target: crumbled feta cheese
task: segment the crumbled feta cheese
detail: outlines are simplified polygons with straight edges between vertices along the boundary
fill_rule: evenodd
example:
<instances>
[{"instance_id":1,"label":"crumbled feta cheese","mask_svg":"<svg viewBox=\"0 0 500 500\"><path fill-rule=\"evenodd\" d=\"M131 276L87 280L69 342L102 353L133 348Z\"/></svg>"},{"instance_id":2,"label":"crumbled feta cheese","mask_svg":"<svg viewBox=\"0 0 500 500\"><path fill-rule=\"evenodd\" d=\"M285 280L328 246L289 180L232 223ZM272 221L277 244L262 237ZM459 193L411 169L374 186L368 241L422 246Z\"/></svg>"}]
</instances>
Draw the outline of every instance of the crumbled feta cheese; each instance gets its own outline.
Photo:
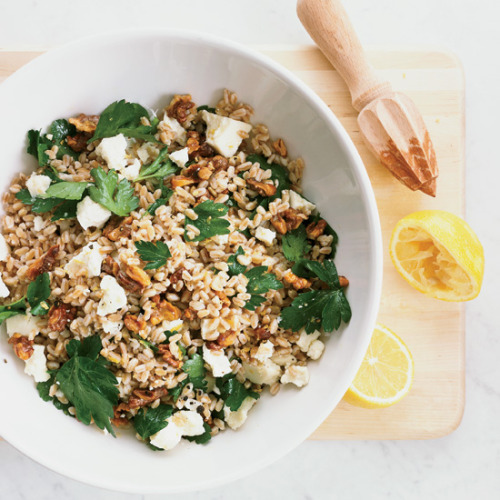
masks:
<instances>
[{"instance_id":1,"label":"crumbled feta cheese","mask_svg":"<svg viewBox=\"0 0 500 500\"><path fill-rule=\"evenodd\" d=\"M186 144L187 136L187 132L178 121L174 118L169 117L165 112L164 117L160 125L161 127L161 124L165 125L172 131L174 135L173 139L181 145L183 146Z\"/></svg>"},{"instance_id":2,"label":"crumbled feta cheese","mask_svg":"<svg viewBox=\"0 0 500 500\"><path fill-rule=\"evenodd\" d=\"M316 360L320 358L323 353L325 346L323 342L319 340L314 340L311 344L310 348L308 349L307 354L312 360Z\"/></svg>"},{"instance_id":3,"label":"crumbled feta cheese","mask_svg":"<svg viewBox=\"0 0 500 500\"><path fill-rule=\"evenodd\" d=\"M183 324L183 323L182 319L176 319L178 320L174 320L163 323L165 330L173 332L179 330Z\"/></svg>"},{"instance_id":4,"label":"crumbled feta cheese","mask_svg":"<svg viewBox=\"0 0 500 500\"><path fill-rule=\"evenodd\" d=\"M305 329L301 329L299 338L296 343L298 345L302 352L307 352L311 345L313 341L317 340L320 336L320 332L316 330L309 334L307 333Z\"/></svg>"},{"instance_id":5,"label":"crumbled feta cheese","mask_svg":"<svg viewBox=\"0 0 500 500\"><path fill-rule=\"evenodd\" d=\"M165 420L168 425L157 433L151 436L151 444L161 449L169 450L175 447L180 441L183 436L196 436L204 433L205 431L203 423L203 419L198 412L189 410L180 410Z\"/></svg>"},{"instance_id":6,"label":"crumbled feta cheese","mask_svg":"<svg viewBox=\"0 0 500 500\"><path fill-rule=\"evenodd\" d=\"M178 165L179 167L184 168L186 163L189 161L189 156L188 152L189 150L187 147L180 150L174 152L169 155L170 159Z\"/></svg>"},{"instance_id":7,"label":"crumbled feta cheese","mask_svg":"<svg viewBox=\"0 0 500 500\"><path fill-rule=\"evenodd\" d=\"M122 321L118 321L116 322L108 320L104 320L101 324L103 331L108 334L115 335L119 333L123 327L123 323Z\"/></svg>"},{"instance_id":8,"label":"crumbled feta cheese","mask_svg":"<svg viewBox=\"0 0 500 500\"><path fill-rule=\"evenodd\" d=\"M24 369L25 373L34 377L35 382L44 382L49 380L50 376L47 371L46 361L47 361L44 351L45 347L42 345L34 345L33 348L34 350L32 355L25 362L25 367Z\"/></svg>"},{"instance_id":9,"label":"crumbled feta cheese","mask_svg":"<svg viewBox=\"0 0 500 500\"><path fill-rule=\"evenodd\" d=\"M125 291L118 283L114 277L107 275L101 280L100 286L104 293L99 303L97 311L98 315L103 316L113 313L126 306L127 304L127 299Z\"/></svg>"},{"instance_id":10,"label":"crumbled feta cheese","mask_svg":"<svg viewBox=\"0 0 500 500\"><path fill-rule=\"evenodd\" d=\"M40 216L35 216L33 221L34 225L34 230L38 232L41 231L44 225L44 221L42 217Z\"/></svg>"},{"instance_id":11,"label":"crumbled feta cheese","mask_svg":"<svg viewBox=\"0 0 500 500\"><path fill-rule=\"evenodd\" d=\"M142 164L147 164L151 159L156 158L159 152L158 148L152 143L146 142L137 149L136 153Z\"/></svg>"},{"instance_id":12,"label":"crumbled feta cheese","mask_svg":"<svg viewBox=\"0 0 500 500\"><path fill-rule=\"evenodd\" d=\"M49 187L51 183L50 177L43 175L32 174L28 180L27 179L26 186L31 196L34 197L42 195L46 192Z\"/></svg>"},{"instance_id":13,"label":"crumbled feta cheese","mask_svg":"<svg viewBox=\"0 0 500 500\"><path fill-rule=\"evenodd\" d=\"M100 251L101 247L98 243L94 242L88 244L82 248L80 252L69 261L64 268L65 270L71 278L76 278L79 276L95 277L100 275L102 262L104 260L104 256Z\"/></svg>"},{"instance_id":14,"label":"crumbled feta cheese","mask_svg":"<svg viewBox=\"0 0 500 500\"><path fill-rule=\"evenodd\" d=\"M6 261L7 258L10 252L9 253L9 248L5 240L4 236L0 233L0 261Z\"/></svg>"},{"instance_id":15,"label":"crumbled feta cheese","mask_svg":"<svg viewBox=\"0 0 500 500\"><path fill-rule=\"evenodd\" d=\"M229 407L225 406L224 409L224 414L225 420L227 424L231 429L235 430L242 426L247 419L249 410L253 407L257 400L251 397L246 397L243 401L240 407L237 411L231 411Z\"/></svg>"},{"instance_id":16,"label":"crumbled feta cheese","mask_svg":"<svg viewBox=\"0 0 500 500\"><path fill-rule=\"evenodd\" d=\"M130 181L135 180L139 175L141 167L141 163L138 159L134 159L131 164L129 164L117 171L120 173L118 175L120 179L124 178Z\"/></svg>"},{"instance_id":17,"label":"crumbled feta cheese","mask_svg":"<svg viewBox=\"0 0 500 500\"><path fill-rule=\"evenodd\" d=\"M3 280L0 274L0 296L1 298L5 298L9 296L10 295L10 291L9 290L3 281Z\"/></svg>"},{"instance_id":18,"label":"crumbled feta cheese","mask_svg":"<svg viewBox=\"0 0 500 500\"><path fill-rule=\"evenodd\" d=\"M273 355L274 351L274 346L271 341L267 340L259 345L259 347L255 355L254 356L255 359L263 363Z\"/></svg>"},{"instance_id":19,"label":"crumbled feta cheese","mask_svg":"<svg viewBox=\"0 0 500 500\"><path fill-rule=\"evenodd\" d=\"M307 367L294 365L287 368L281 379L282 384L292 383L298 387L302 387L306 385L309 381L309 373Z\"/></svg>"},{"instance_id":20,"label":"crumbled feta cheese","mask_svg":"<svg viewBox=\"0 0 500 500\"><path fill-rule=\"evenodd\" d=\"M16 333L21 335L26 336L31 340L40 332L40 327L36 318L30 315L20 314L6 319L6 330L9 337Z\"/></svg>"},{"instance_id":21,"label":"crumbled feta cheese","mask_svg":"<svg viewBox=\"0 0 500 500\"><path fill-rule=\"evenodd\" d=\"M126 165L127 159L126 157L127 141L123 134L118 134L117 136L102 139L100 143L95 150L96 153L104 159L109 168L119 171Z\"/></svg>"},{"instance_id":22,"label":"crumbled feta cheese","mask_svg":"<svg viewBox=\"0 0 500 500\"><path fill-rule=\"evenodd\" d=\"M222 377L227 374L232 372L231 365L229 359L225 356L223 352L218 350L212 350L206 347L205 343L203 346L203 358L211 368L214 377Z\"/></svg>"},{"instance_id":23,"label":"crumbled feta cheese","mask_svg":"<svg viewBox=\"0 0 500 500\"><path fill-rule=\"evenodd\" d=\"M202 319L201 322L201 333L202 339L207 340L208 340L212 333L216 331L217 329L217 323L210 319Z\"/></svg>"},{"instance_id":24,"label":"crumbled feta cheese","mask_svg":"<svg viewBox=\"0 0 500 500\"><path fill-rule=\"evenodd\" d=\"M206 142L213 147L222 155L226 157L231 157L236 153L243 139L243 133L249 133L252 128L252 125L226 117L214 114L203 109L202 116L207 125L206 134Z\"/></svg>"},{"instance_id":25,"label":"crumbled feta cheese","mask_svg":"<svg viewBox=\"0 0 500 500\"><path fill-rule=\"evenodd\" d=\"M297 362L297 360L292 354L288 353L284 354L280 353L272 355L272 361L276 363L277 365L287 367Z\"/></svg>"},{"instance_id":26,"label":"crumbled feta cheese","mask_svg":"<svg viewBox=\"0 0 500 500\"><path fill-rule=\"evenodd\" d=\"M290 206L294 209L301 211L309 215L314 209L315 211L316 206L308 201L296 192L292 190L289 190L289 200Z\"/></svg>"},{"instance_id":27,"label":"crumbled feta cheese","mask_svg":"<svg viewBox=\"0 0 500 500\"><path fill-rule=\"evenodd\" d=\"M270 385L278 381L281 375L281 370L279 366L269 359L266 359L264 363L258 364L254 364L246 362L242 362L245 377L255 384L265 384Z\"/></svg>"},{"instance_id":28,"label":"crumbled feta cheese","mask_svg":"<svg viewBox=\"0 0 500 500\"><path fill-rule=\"evenodd\" d=\"M87 196L77 204L77 219L83 229L87 229L91 227L101 228L111 216L111 212L100 204L93 201L89 196Z\"/></svg>"},{"instance_id":29,"label":"crumbled feta cheese","mask_svg":"<svg viewBox=\"0 0 500 500\"><path fill-rule=\"evenodd\" d=\"M260 226L256 229L255 233L255 237L261 241L268 245L272 245L273 242L276 236L275 232L269 229L264 228Z\"/></svg>"}]
</instances>

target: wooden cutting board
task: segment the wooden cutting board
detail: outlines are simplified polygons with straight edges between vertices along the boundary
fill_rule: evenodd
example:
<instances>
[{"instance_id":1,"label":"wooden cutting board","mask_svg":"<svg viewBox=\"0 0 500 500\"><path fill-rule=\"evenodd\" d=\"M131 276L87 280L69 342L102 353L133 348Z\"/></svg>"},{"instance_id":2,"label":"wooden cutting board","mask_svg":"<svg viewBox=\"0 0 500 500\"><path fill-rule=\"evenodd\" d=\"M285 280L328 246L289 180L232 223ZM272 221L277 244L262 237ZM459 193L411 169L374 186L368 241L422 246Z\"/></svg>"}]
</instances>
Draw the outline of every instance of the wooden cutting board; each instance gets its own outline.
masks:
<instances>
[{"instance_id":1,"label":"wooden cutting board","mask_svg":"<svg viewBox=\"0 0 500 500\"><path fill-rule=\"evenodd\" d=\"M375 159L362 142L347 88L339 76L316 47L256 47L292 71L307 84L325 101L347 130L361 155L373 185L379 209L384 243L384 281L379 321L399 334L412 352L415 363L415 378L412 390L404 400L390 408L375 410L366 410L354 407L342 402L310 438L317 439L419 439L440 437L454 430L460 423L465 401L465 329L463 305L438 301L427 297L412 289L399 275L390 261L388 245L392 229L400 218L414 211L425 209L443 209L462 216L464 211L464 80L461 64L453 55L444 52L415 50L411 51L378 50L369 52L369 58L382 77L390 81L395 89L407 93L415 102L423 114L435 146L440 170L437 199L433 199L419 192L412 193L395 180ZM0 81L41 53L0 51Z\"/></svg>"}]
</instances>

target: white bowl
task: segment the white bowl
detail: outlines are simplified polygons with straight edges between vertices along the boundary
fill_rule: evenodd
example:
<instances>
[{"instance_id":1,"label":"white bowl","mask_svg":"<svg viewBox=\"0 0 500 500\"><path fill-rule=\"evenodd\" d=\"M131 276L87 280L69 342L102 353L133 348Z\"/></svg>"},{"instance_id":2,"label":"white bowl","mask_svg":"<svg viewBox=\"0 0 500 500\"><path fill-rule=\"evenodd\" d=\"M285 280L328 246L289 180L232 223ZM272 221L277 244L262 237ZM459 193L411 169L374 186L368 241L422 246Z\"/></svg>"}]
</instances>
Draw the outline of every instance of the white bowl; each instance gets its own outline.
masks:
<instances>
[{"instance_id":1,"label":"white bowl","mask_svg":"<svg viewBox=\"0 0 500 500\"><path fill-rule=\"evenodd\" d=\"M25 66L0 86L1 192L6 189L17 171L33 169L34 161L24 152L27 129L45 127L54 119L76 115L81 112L98 113L113 101L122 98L155 108L165 107L173 93L191 93L197 104L214 104L225 87L231 89L255 109L254 123L266 123L275 137L283 137L292 156L302 155L306 163L304 185L306 195L317 204L322 214L339 234L340 242L335 260L340 273L349 277L348 297L354 314L350 324L331 337L321 361L310 363L311 381L303 390L285 386L276 397L263 396L244 425L238 432L227 430L204 446L187 443L171 452L154 452L125 432L115 439L64 415L38 396L32 379L23 373L23 363L15 358L3 333L0 345L1 358L0 375L3 405L0 414L0 435L25 454L47 467L72 478L105 488L145 494L197 490L226 482L251 473L275 461L306 439L322 422L339 402L356 373L368 345L378 309L382 277L382 249L380 227L374 195L362 162L350 138L327 106L302 82L271 60L232 42L199 34L161 30L142 30L110 34L83 40L51 51Z\"/></svg>"}]
</instances>

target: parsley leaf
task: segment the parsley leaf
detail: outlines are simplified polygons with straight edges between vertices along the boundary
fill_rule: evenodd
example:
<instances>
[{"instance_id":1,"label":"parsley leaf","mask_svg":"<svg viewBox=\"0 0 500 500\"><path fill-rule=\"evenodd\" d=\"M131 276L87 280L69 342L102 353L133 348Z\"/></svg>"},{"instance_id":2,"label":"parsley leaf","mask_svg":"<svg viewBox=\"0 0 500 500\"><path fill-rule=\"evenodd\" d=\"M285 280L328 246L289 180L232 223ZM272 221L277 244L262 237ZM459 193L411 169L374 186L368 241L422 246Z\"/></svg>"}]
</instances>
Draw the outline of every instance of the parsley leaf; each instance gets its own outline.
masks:
<instances>
[{"instance_id":1,"label":"parsley leaf","mask_svg":"<svg viewBox=\"0 0 500 500\"><path fill-rule=\"evenodd\" d=\"M85 182L73 182L61 181L51 185L47 190L43 196L43 198L55 198L69 200L81 200L86 189L89 183Z\"/></svg>"},{"instance_id":2,"label":"parsley leaf","mask_svg":"<svg viewBox=\"0 0 500 500\"><path fill-rule=\"evenodd\" d=\"M4 305L0 305L0 325L7 319L11 317L16 315L21 314L26 311L25 297L23 297L17 301L10 304Z\"/></svg>"},{"instance_id":3,"label":"parsley leaf","mask_svg":"<svg viewBox=\"0 0 500 500\"><path fill-rule=\"evenodd\" d=\"M198 107L197 108L197 112L204 110L209 111L207 112L216 114L216 108L210 107L207 105L202 105Z\"/></svg>"},{"instance_id":4,"label":"parsley leaf","mask_svg":"<svg viewBox=\"0 0 500 500\"><path fill-rule=\"evenodd\" d=\"M152 269L156 269L165 265L167 261L171 256L168 246L164 242L160 241L156 243L144 241L139 241L134 244L142 261L149 262L144 268L145 270Z\"/></svg>"},{"instance_id":5,"label":"parsley leaf","mask_svg":"<svg viewBox=\"0 0 500 500\"><path fill-rule=\"evenodd\" d=\"M261 168L265 170L271 170L271 179L278 182L276 194L272 196L265 198L269 201L273 200L280 197L283 190L289 189L291 185L287 169L277 164L270 164L264 156L257 154L252 154L247 156L247 161L254 163L256 162L260 164Z\"/></svg>"},{"instance_id":6,"label":"parsley leaf","mask_svg":"<svg viewBox=\"0 0 500 500\"><path fill-rule=\"evenodd\" d=\"M16 198L23 202L24 204L28 205L32 205L32 211L36 213L45 213L50 211L60 204L62 200L55 198L46 198L32 197L27 189L23 189L16 193Z\"/></svg>"},{"instance_id":7,"label":"parsley leaf","mask_svg":"<svg viewBox=\"0 0 500 500\"><path fill-rule=\"evenodd\" d=\"M81 342L75 339L68 343L66 350L70 359L56 372L56 380L65 396L76 409L76 418L88 426L93 420L100 429L106 429L114 436L116 436L109 420L114 418L113 405L117 405L119 392L117 387L118 381L111 371L105 368L104 364L100 359L99 352L102 347L100 337L95 336L86 338Z\"/></svg>"},{"instance_id":8,"label":"parsley leaf","mask_svg":"<svg viewBox=\"0 0 500 500\"><path fill-rule=\"evenodd\" d=\"M297 332L303 327L308 334L321 328L326 332L330 332L339 328L342 321L347 322L351 319L352 313L348 302L343 290L340 286L337 272L334 262L329 260L322 263L305 260L300 262L301 267L314 275L328 285L329 289L314 290L299 294L293 301L291 305L282 310L280 327Z\"/></svg>"},{"instance_id":9,"label":"parsley leaf","mask_svg":"<svg viewBox=\"0 0 500 500\"><path fill-rule=\"evenodd\" d=\"M282 236L282 247L285 258L292 262L300 261L310 251L311 247L308 243L306 229L302 223L297 229L288 232Z\"/></svg>"},{"instance_id":10,"label":"parsley leaf","mask_svg":"<svg viewBox=\"0 0 500 500\"><path fill-rule=\"evenodd\" d=\"M237 411L241 406L243 402L247 397L251 397L255 399L259 399L260 395L250 389L245 388L244 384L239 382L234 375L230 375L216 379L216 384L221 393L221 398L225 401L225 405L230 408L231 411Z\"/></svg>"},{"instance_id":11,"label":"parsley leaf","mask_svg":"<svg viewBox=\"0 0 500 500\"><path fill-rule=\"evenodd\" d=\"M192 383L194 388L206 390L207 382L205 378L206 371L205 371L203 358L200 354L196 353L191 358L185 361L181 369L188 374L190 382Z\"/></svg>"},{"instance_id":12,"label":"parsley leaf","mask_svg":"<svg viewBox=\"0 0 500 500\"><path fill-rule=\"evenodd\" d=\"M89 194L92 200L100 204L117 215L122 216L126 216L132 211L139 207L139 198L134 195L134 189L128 180L123 179L118 183L118 174L112 169L106 173L102 167L91 169L91 174L95 180L96 185L89 188Z\"/></svg>"},{"instance_id":13,"label":"parsley leaf","mask_svg":"<svg viewBox=\"0 0 500 500\"><path fill-rule=\"evenodd\" d=\"M246 310L253 310L267 300L263 297L260 297L261 294L264 294L273 289L277 290L283 288L283 284L279 281L273 273L268 272L268 266L258 266L246 271L245 274L248 280L247 287L247 293L251 293L251 298L245 305Z\"/></svg>"},{"instance_id":14,"label":"parsley leaf","mask_svg":"<svg viewBox=\"0 0 500 500\"><path fill-rule=\"evenodd\" d=\"M160 152L155 160L149 165L144 165L141 169L140 175L135 179L136 182L142 180L153 178L160 178L162 179L177 172L179 168L173 164L171 160L167 157L168 153L168 146L165 146Z\"/></svg>"},{"instance_id":15,"label":"parsley leaf","mask_svg":"<svg viewBox=\"0 0 500 500\"><path fill-rule=\"evenodd\" d=\"M156 211L159 207L164 205L167 204L170 198L173 194L173 190L168 190L165 197L163 195L159 198L147 208L147 212L152 215L154 216L156 212Z\"/></svg>"},{"instance_id":16,"label":"parsley leaf","mask_svg":"<svg viewBox=\"0 0 500 500\"><path fill-rule=\"evenodd\" d=\"M333 228L326 221L326 227L323 234L330 235L333 237L332 244L332 252L330 255L331 260L335 257L336 249L339 239L337 234ZM322 218L320 214L316 213L315 215L311 215L308 222L312 222L316 223Z\"/></svg>"},{"instance_id":17,"label":"parsley leaf","mask_svg":"<svg viewBox=\"0 0 500 500\"><path fill-rule=\"evenodd\" d=\"M133 420L134 427L136 431L144 440L155 434L167 426L166 419L172 415L174 409L171 405L161 404L155 408L140 408Z\"/></svg>"},{"instance_id":18,"label":"parsley leaf","mask_svg":"<svg viewBox=\"0 0 500 500\"><path fill-rule=\"evenodd\" d=\"M77 214L77 204L80 202L77 200L66 200L56 208L52 217L50 221L55 221L63 219L67 219L76 218Z\"/></svg>"},{"instance_id":19,"label":"parsley leaf","mask_svg":"<svg viewBox=\"0 0 500 500\"><path fill-rule=\"evenodd\" d=\"M133 336L143 347L151 349L154 353L155 353L159 351L159 349L156 345L151 342L147 340L142 338L139 334L133 335Z\"/></svg>"},{"instance_id":20,"label":"parsley leaf","mask_svg":"<svg viewBox=\"0 0 500 500\"><path fill-rule=\"evenodd\" d=\"M50 296L51 292L50 285L50 279L49 274L45 272L36 277L36 279L29 284L27 291L27 298L28 302L31 307L31 315L38 316L47 314L49 307L46 301Z\"/></svg>"},{"instance_id":21,"label":"parsley leaf","mask_svg":"<svg viewBox=\"0 0 500 500\"><path fill-rule=\"evenodd\" d=\"M75 417L69 412L69 408L73 405L70 403L63 403L56 397L50 397L50 388L55 382L55 373L53 373L47 381L37 383L37 390L41 398L46 402L51 401L57 409L63 411L67 416Z\"/></svg>"},{"instance_id":22,"label":"parsley leaf","mask_svg":"<svg viewBox=\"0 0 500 500\"><path fill-rule=\"evenodd\" d=\"M227 261L228 267L228 274L230 277L244 273L247 267L243 265L236 260L239 255L244 255L245 253L241 246L239 246L235 253L229 257Z\"/></svg>"},{"instance_id":23,"label":"parsley leaf","mask_svg":"<svg viewBox=\"0 0 500 500\"><path fill-rule=\"evenodd\" d=\"M204 429L204 433L201 434L196 436L183 436L184 438L185 439L191 442L195 442L197 444L205 444L211 440L211 428L205 421L203 425Z\"/></svg>"},{"instance_id":24,"label":"parsley leaf","mask_svg":"<svg viewBox=\"0 0 500 500\"><path fill-rule=\"evenodd\" d=\"M187 378L178 383L178 385L168 390L169 393L172 397L175 403L177 401L181 394L184 388L189 382L189 378Z\"/></svg>"},{"instance_id":25,"label":"parsley leaf","mask_svg":"<svg viewBox=\"0 0 500 500\"><path fill-rule=\"evenodd\" d=\"M127 137L132 137L151 142L158 142L154 136L157 128L157 120L150 126L142 125L141 118L145 117L149 119L149 113L147 109L136 103L129 103L122 99L111 104L102 112L93 137L88 141L89 143L98 139L108 137L113 137L121 133Z\"/></svg>"},{"instance_id":26,"label":"parsley leaf","mask_svg":"<svg viewBox=\"0 0 500 500\"><path fill-rule=\"evenodd\" d=\"M202 241L216 235L230 234L229 228L230 224L227 220L222 218L228 213L228 207L221 203L215 203L211 200L206 200L193 208L194 212L198 215L198 219L192 220L186 217L185 222L185 226L191 224L200 230L200 234L192 240L189 239L187 235L187 230L185 230L185 237L186 241Z\"/></svg>"}]
</instances>

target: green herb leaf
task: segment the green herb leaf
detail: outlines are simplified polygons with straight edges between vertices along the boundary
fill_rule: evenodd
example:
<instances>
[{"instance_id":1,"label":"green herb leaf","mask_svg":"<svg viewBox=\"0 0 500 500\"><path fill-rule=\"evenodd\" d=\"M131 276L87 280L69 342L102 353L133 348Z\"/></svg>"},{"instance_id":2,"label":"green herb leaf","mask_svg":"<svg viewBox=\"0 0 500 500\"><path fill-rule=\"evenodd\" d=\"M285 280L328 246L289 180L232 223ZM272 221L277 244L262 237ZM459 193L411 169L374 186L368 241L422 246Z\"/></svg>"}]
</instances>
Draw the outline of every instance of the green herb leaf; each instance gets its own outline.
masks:
<instances>
[{"instance_id":1,"label":"green herb leaf","mask_svg":"<svg viewBox=\"0 0 500 500\"><path fill-rule=\"evenodd\" d=\"M275 290L283 288L283 284L279 281L273 273L269 273L267 266L257 266L244 273L248 280L247 290L252 296L250 300L245 304L245 308L249 310L253 310L267 300L263 297L258 296L266 293L271 289L275 289Z\"/></svg>"},{"instance_id":2,"label":"green herb leaf","mask_svg":"<svg viewBox=\"0 0 500 500\"><path fill-rule=\"evenodd\" d=\"M27 189L23 189L16 193L16 198L28 205L32 205L32 211L36 213L45 213L50 211L60 204L62 200L55 198L46 198L32 197Z\"/></svg>"},{"instance_id":3,"label":"green herb leaf","mask_svg":"<svg viewBox=\"0 0 500 500\"><path fill-rule=\"evenodd\" d=\"M292 262L296 262L302 260L306 254L310 251L311 247L308 243L306 229L302 223L297 229L288 232L282 236L282 247L285 258Z\"/></svg>"},{"instance_id":4,"label":"green herb leaf","mask_svg":"<svg viewBox=\"0 0 500 500\"><path fill-rule=\"evenodd\" d=\"M140 408L133 420L134 427L137 433L145 440L158 432L167 426L166 419L172 415L174 409L171 405L161 404L155 408Z\"/></svg>"},{"instance_id":5,"label":"green herb leaf","mask_svg":"<svg viewBox=\"0 0 500 500\"><path fill-rule=\"evenodd\" d=\"M178 385L168 390L169 393L172 397L175 403L177 401L181 394L184 388L189 382L189 378L187 378L178 383Z\"/></svg>"},{"instance_id":6,"label":"green herb leaf","mask_svg":"<svg viewBox=\"0 0 500 500\"><path fill-rule=\"evenodd\" d=\"M42 382L37 383L37 390L41 398L46 402L51 401L57 409L63 411L67 416L75 417L69 412L69 408L72 406L71 403L61 403L57 397L50 397L50 388L55 382L55 373L52 373L48 381Z\"/></svg>"},{"instance_id":7,"label":"green herb leaf","mask_svg":"<svg viewBox=\"0 0 500 500\"><path fill-rule=\"evenodd\" d=\"M336 252L336 247L338 243L339 239L337 234L333 228L326 221L326 227L323 234L330 235L333 237L332 244L332 254L331 252L330 257L332 260L335 256ZM311 215L309 219L310 224L312 222L316 223L322 218L320 214L316 213L315 215Z\"/></svg>"},{"instance_id":8,"label":"green herb leaf","mask_svg":"<svg viewBox=\"0 0 500 500\"><path fill-rule=\"evenodd\" d=\"M46 301L50 296L51 292L50 285L50 278L48 273L42 273L41 275L37 276L35 280L29 284L27 291L27 298L28 302L31 307L31 315L37 316L47 314L49 307Z\"/></svg>"},{"instance_id":9,"label":"green herb leaf","mask_svg":"<svg viewBox=\"0 0 500 500\"><path fill-rule=\"evenodd\" d=\"M11 317L15 316L19 314L23 314L26 310L25 296L17 301L10 304L4 305L0 305L0 325L7 319Z\"/></svg>"},{"instance_id":10,"label":"green herb leaf","mask_svg":"<svg viewBox=\"0 0 500 500\"><path fill-rule=\"evenodd\" d=\"M76 129L74 125L70 124L68 120L64 119L58 119L53 122L50 127L50 132L53 137L52 139L55 144L59 146L61 141L65 140L68 136L72 136L76 134Z\"/></svg>"},{"instance_id":11,"label":"green herb leaf","mask_svg":"<svg viewBox=\"0 0 500 500\"><path fill-rule=\"evenodd\" d=\"M216 384L221 393L221 398L225 401L225 405L230 408L231 411L237 411L241 406L243 402L247 397L251 397L255 399L259 399L260 395L250 389L245 388L244 384L239 382L234 375L228 375L224 377L216 379Z\"/></svg>"},{"instance_id":12,"label":"green herb leaf","mask_svg":"<svg viewBox=\"0 0 500 500\"><path fill-rule=\"evenodd\" d=\"M80 202L77 200L66 200L56 208L52 217L50 221L55 221L63 219L69 219L76 218L77 214L77 204Z\"/></svg>"},{"instance_id":13,"label":"green herb leaf","mask_svg":"<svg viewBox=\"0 0 500 500\"><path fill-rule=\"evenodd\" d=\"M241 274L245 272L246 266L242 265L237 261L237 257L245 253L242 247L240 245L235 253L229 257L227 261L228 267L228 272L229 276L233 276Z\"/></svg>"},{"instance_id":14,"label":"green herb leaf","mask_svg":"<svg viewBox=\"0 0 500 500\"><path fill-rule=\"evenodd\" d=\"M134 188L125 178L118 182L118 174L112 169L106 173L101 166L91 170L91 174L95 180L96 185L89 188L89 194L92 200L100 204L119 216L126 216L132 211L139 207L139 198L134 195Z\"/></svg>"},{"instance_id":15,"label":"green herb leaf","mask_svg":"<svg viewBox=\"0 0 500 500\"><path fill-rule=\"evenodd\" d=\"M202 356L196 353L191 358L185 361L182 367L183 371L188 374L190 382L192 383L194 388L206 390L207 382L205 378L206 372L204 366L204 362Z\"/></svg>"},{"instance_id":16,"label":"green herb leaf","mask_svg":"<svg viewBox=\"0 0 500 500\"><path fill-rule=\"evenodd\" d=\"M152 178L158 178L163 179L177 172L178 172L179 168L173 164L171 160L168 157L168 146L165 146L160 152L155 160L149 165L144 165L141 170L140 174L135 180L136 182L139 181Z\"/></svg>"},{"instance_id":17,"label":"green herb leaf","mask_svg":"<svg viewBox=\"0 0 500 500\"><path fill-rule=\"evenodd\" d=\"M102 348L101 341L98 336L84 338L83 342L74 339L68 344L67 351L70 358L58 371L56 375L56 380L59 384L62 391L75 408L77 419L87 425L93 420L100 429L106 429L114 436L114 431L111 425L110 419L114 418L113 406L117 404L119 391L117 387L118 383L116 378L96 356L97 347Z\"/></svg>"},{"instance_id":18,"label":"green herb leaf","mask_svg":"<svg viewBox=\"0 0 500 500\"><path fill-rule=\"evenodd\" d=\"M150 126L142 125L141 118L145 117L149 119L149 113L144 107L136 103L129 103L124 100L120 100L112 103L102 112L94 135L88 142L91 142L101 138L109 137L113 137L121 133L127 137L132 137L142 139L151 142L158 142L154 136L157 126L157 120Z\"/></svg>"},{"instance_id":19,"label":"green herb leaf","mask_svg":"<svg viewBox=\"0 0 500 500\"><path fill-rule=\"evenodd\" d=\"M290 306L282 310L280 327L297 332L303 327L308 334L321 328L326 332L330 332L339 328L342 321L348 322L352 315L350 307L343 290L340 286L337 271L333 261L328 260L321 263L314 261L301 261L300 264L303 269L308 271L326 284L330 288L319 290L314 290L300 294L295 298Z\"/></svg>"},{"instance_id":20,"label":"green herb leaf","mask_svg":"<svg viewBox=\"0 0 500 500\"><path fill-rule=\"evenodd\" d=\"M55 198L69 200L81 200L86 189L89 183L83 182L70 182L62 181L51 185L43 196L43 198Z\"/></svg>"},{"instance_id":21,"label":"green herb leaf","mask_svg":"<svg viewBox=\"0 0 500 500\"><path fill-rule=\"evenodd\" d=\"M159 350L157 346L151 342L147 340L142 338L139 334L135 334L134 337L138 342L146 348L148 348L152 350L155 354Z\"/></svg>"},{"instance_id":22,"label":"green herb leaf","mask_svg":"<svg viewBox=\"0 0 500 500\"><path fill-rule=\"evenodd\" d=\"M200 230L200 234L192 240L189 239L187 235L187 230L185 230L185 237L186 241L202 241L216 235L230 234L229 228L230 224L227 220L222 218L228 213L228 207L220 203L215 203L211 200L207 200L194 207L193 209L198 216L197 220L192 220L186 217L185 222L185 226L191 224Z\"/></svg>"},{"instance_id":23,"label":"green herb leaf","mask_svg":"<svg viewBox=\"0 0 500 500\"><path fill-rule=\"evenodd\" d=\"M163 242L159 241L155 243L144 241L135 242L136 248L141 259L146 262L150 262L143 269L156 269L165 265L167 261L171 256L168 246Z\"/></svg>"},{"instance_id":24,"label":"green herb leaf","mask_svg":"<svg viewBox=\"0 0 500 500\"><path fill-rule=\"evenodd\" d=\"M184 438L185 439L191 442L195 442L197 444L204 444L208 443L211 439L211 428L205 421L203 425L205 431L204 433L196 436L183 436Z\"/></svg>"},{"instance_id":25,"label":"green herb leaf","mask_svg":"<svg viewBox=\"0 0 500 500\"><path fill-rule=\"evenodd\" d=\"M216 108L210 107L207 105L202 105L198 107L197 108L197 112L204 110L209 111L207 112L216 114Z\"/></svg>"}]
</instances>

